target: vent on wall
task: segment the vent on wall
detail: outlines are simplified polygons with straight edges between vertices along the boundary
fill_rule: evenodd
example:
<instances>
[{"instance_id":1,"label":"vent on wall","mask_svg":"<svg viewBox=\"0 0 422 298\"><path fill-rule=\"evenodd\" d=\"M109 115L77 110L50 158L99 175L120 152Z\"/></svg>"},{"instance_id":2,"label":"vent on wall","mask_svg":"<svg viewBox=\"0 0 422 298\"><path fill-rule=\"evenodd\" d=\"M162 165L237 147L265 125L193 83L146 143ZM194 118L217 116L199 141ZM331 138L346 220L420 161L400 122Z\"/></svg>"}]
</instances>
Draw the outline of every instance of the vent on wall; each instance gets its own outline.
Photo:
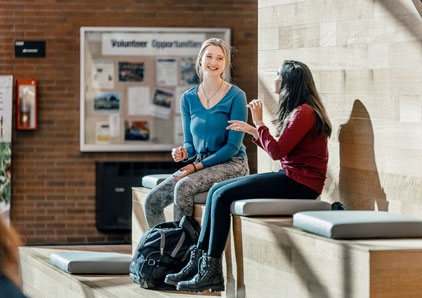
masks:
<instances>
[{"instance_id":1,"label":"vent on wall","mask_svg":"<svg viewBox=\"0 0 422 298\"><path fill-rule=\"evenodd\" d=\"M132 187L139 187L143 176L151 174L157 174L172 173L179 169L182 165L170 161L156 162L138 162L106 161L98 161L96 164L96 226L99 231L106 233L129 232L131 228L132 192Z\"/></svg>"}]
</instances>

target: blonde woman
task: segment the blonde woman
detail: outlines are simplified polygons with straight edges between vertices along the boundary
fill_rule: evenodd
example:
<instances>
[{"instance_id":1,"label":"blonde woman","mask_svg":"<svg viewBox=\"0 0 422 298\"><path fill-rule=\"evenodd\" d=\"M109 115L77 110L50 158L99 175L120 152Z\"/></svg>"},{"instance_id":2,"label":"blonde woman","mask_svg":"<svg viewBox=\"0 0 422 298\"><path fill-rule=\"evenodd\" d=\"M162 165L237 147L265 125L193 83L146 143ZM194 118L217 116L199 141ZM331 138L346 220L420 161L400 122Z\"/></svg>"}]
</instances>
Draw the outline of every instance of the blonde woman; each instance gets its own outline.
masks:
<instances>
[{"instance_id":1,"label":"blonde woman","mask_svg":"<svg viewBox=\"0 0 422 298\"><path fill-rule=\"evenodd\" d=\"M242 143L244 131L226 131L227 121L232 120L247 121L246 95L240 88L225 81L226 73L230 65L231 55L231 48L225 41L215 38L210 38L203 43L196 61L196 70L201 83L187 91L181 96L181 105L182 121L184 136L184 145L172 150L172 157L177 162L195 159L194 163L183 167L174 175L169 177L150 192L145 200L144 209L146 220L150 228L164 221L163 209L170 204L174 203L174 220L178 222L184 215L193 216L193 198L195 194L207 191L213 184L236 177L247 175L249 171L245 147Z\"/></svg>"}]
</instances>

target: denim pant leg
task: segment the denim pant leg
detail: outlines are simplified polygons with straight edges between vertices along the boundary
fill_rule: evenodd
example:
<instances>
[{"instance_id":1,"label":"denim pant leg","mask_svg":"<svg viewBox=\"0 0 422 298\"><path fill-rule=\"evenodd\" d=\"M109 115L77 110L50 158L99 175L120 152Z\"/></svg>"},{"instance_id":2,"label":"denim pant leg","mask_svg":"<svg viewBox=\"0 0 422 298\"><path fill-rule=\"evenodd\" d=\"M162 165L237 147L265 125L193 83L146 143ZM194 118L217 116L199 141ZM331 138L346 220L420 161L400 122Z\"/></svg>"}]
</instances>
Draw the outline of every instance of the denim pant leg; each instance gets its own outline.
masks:
<instances>
[{"instance_id":1,"label":"denim pant leg","mask_svg":"<svg viewBox=\"0 0 422 298\"><path fill-rule=\"evenodd\" d=\"M319 194L315 191L293 180L285 175L283 171L276 173L266 173L253 175L230 180L215 186L207 199L207 205L205 217L207 220L207 226L203 225L198 245L201 249L208 242L207 252L213 257L220 257L224 249L229 231L230 227L230 206L232 202L242 199L276 198L309 199L316 199Z\"/></svg>"}]
</instances>

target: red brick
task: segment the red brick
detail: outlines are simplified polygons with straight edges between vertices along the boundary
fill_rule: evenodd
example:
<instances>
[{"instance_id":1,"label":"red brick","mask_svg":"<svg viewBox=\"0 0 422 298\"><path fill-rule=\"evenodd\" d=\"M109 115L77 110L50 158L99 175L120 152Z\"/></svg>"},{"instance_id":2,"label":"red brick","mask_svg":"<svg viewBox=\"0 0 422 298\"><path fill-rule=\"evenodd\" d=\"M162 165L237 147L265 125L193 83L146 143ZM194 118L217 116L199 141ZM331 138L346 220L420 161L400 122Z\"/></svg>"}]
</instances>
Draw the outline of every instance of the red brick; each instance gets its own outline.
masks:
<instances>
[{"instance_id":1,"label":"red brick","mask_svg":"<svg viewBox=\"0 0 422 298\"><path fill-rule=\"evenodd\" d=\"M95 227L95 161L163 161L172 159L168 153L159 152L81 153L79 147L79 27L84 26L107 26L208 27L231 27L233 44L238 50L234 58L233 74L239 87L245 90L249 99L257 97L257 2L253 0L221 0L207 1L197 0L175 1L171 0L103 1L65 1L59 2L50 0L30 1L19 0L0 3L0 74L12 74L17 78L37 78L39 95L38 108L38 129L34 131L17 131L13 122L12 191L11 218L18 228L25 243L108 242L130 241L130 234L103 235ZM14 58L13 43L15 39L38 39L47 41L46 58ZM251 171L256 173L256 147L249 138L245 138Z\"/></svg>"}]
</instances>

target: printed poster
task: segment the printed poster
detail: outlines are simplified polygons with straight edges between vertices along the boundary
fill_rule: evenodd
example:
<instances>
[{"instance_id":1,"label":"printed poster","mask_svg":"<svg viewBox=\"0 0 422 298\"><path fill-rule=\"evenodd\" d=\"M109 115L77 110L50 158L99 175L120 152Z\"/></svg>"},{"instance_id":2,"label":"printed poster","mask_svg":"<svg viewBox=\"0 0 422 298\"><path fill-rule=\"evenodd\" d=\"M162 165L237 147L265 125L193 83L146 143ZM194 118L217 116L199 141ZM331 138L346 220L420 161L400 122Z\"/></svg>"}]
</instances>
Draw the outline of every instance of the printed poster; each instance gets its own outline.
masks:
<instances>
[{"instance_id":1,"label":"printed poster","mask_svg":"<svg viewBox=\"0 0 422 298\"><path fill-rule=\"evenodd\" d=\"M92 68L92 87L95 89L113 89L114 87L114 62L112 61L93 61Z\"/></svg>"},{"instance_id":2,"label":"printed poster","mask_svg":"<svg viewBox=\"0 0 422 298\"><path fill-rule=\"evenodd\" d=\"M13 76L0 76L0 214L2 214L7 222L9 222L11 191L11 147L12 133L11 135L12 127L12 98Z\"/></svg>"},{"instance_id":3,"label":"printed poster","mask_svg":"<svg viewBox=\"0 0 422 298\"><path fill-rule=\"evenodd\" d=\"M162 59L157 59L156 64L156 82L157 86L173 86L177 85L177 62L175 58L160 58Z\"/></svg>"},{"instance_id":4,"label":"printed poster","mask_svg":"<svg viewBox=\"0 0 422 298\"><path fill-rule=\"evenodd\" d=\"M97 122L96 125L96 144L110 144L110 124L107 122Z\"/></svg>"},{"instance_id":5,"label":"printed poster","mask_svg":"<svg viewBox=\"0 0 422 298\"><path fill-rule=\"evenodd\" d=\"M150 87L128 87L128 115L132 116L141 115L151 115L151 105L152 105L150 97Z\"/></svg>"}]
</instances>

